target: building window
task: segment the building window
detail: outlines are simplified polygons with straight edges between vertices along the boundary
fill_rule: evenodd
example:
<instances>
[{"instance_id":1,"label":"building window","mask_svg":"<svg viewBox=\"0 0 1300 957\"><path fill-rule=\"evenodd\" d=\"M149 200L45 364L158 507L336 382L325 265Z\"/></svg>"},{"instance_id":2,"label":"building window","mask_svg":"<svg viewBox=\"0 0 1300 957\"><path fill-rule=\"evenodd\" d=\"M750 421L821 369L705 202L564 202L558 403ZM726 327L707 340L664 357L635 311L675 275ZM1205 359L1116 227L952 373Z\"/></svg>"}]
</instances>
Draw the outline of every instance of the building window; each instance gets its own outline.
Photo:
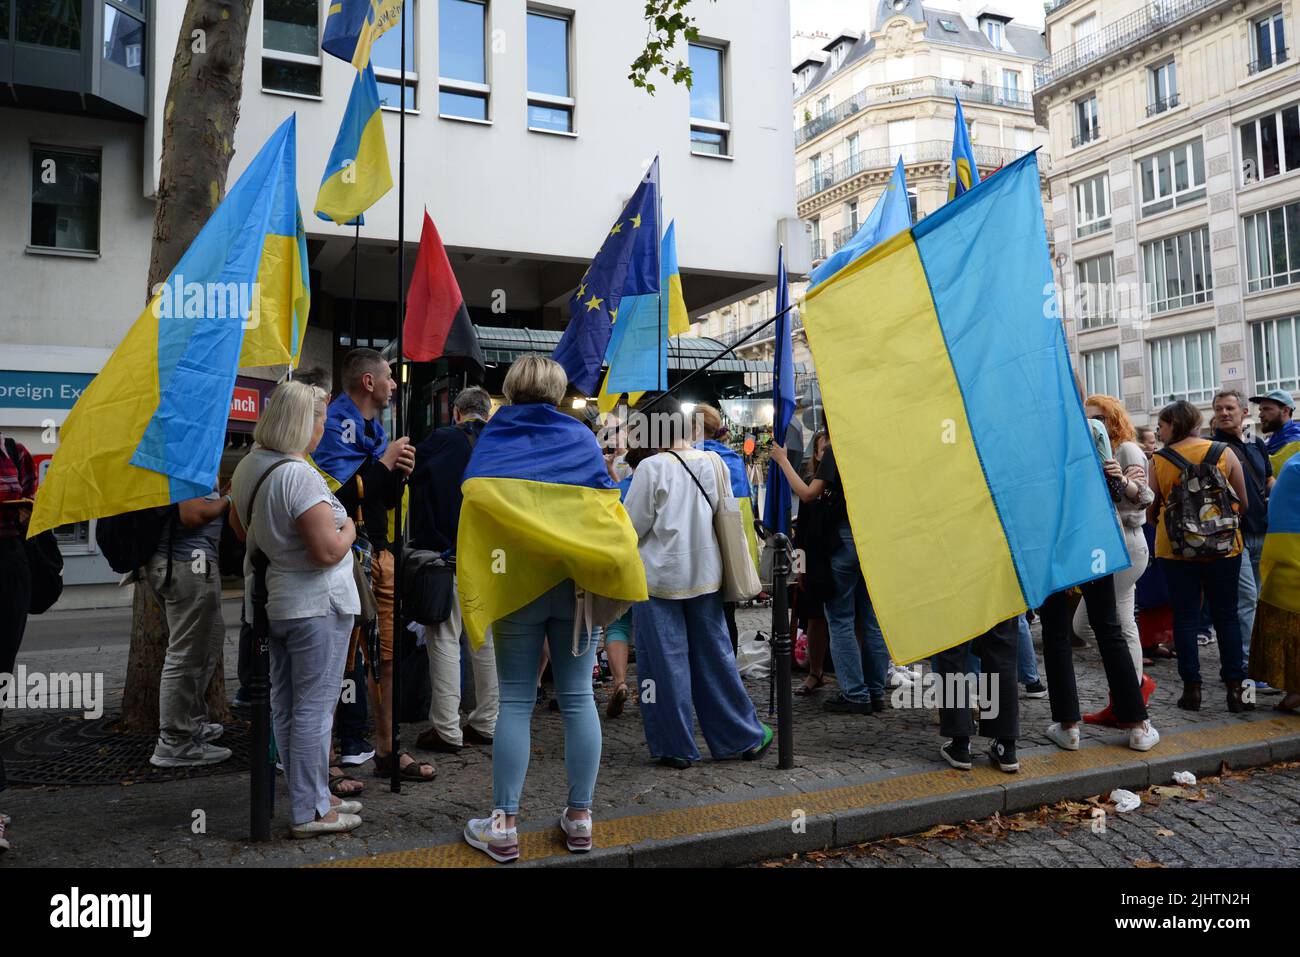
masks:
<instances>
[{"instance_id":1,"label":"building window","mask_svg":"<svg viewBox=\"0 0 1300 957\"><path fill-rule=\"evenodd\" d=\"M1012 102L1018 102L1022 101L1021 90L1021 83L1022 77L1019 70L1003 69L1002 74L1002 87L1004 98Z\"/></svg>"},{"instance_id":2,"label":"building window","mask_svg":"<svg viewBox=\"0 0 1300 957\"><path fill-rule=\"evenodd\" d=\"M1300 200L1244 217L1244 229L1247 281L1247 292L1256 292L1290 284L1300 283Z\"/></svg>"},{"instance_id":3,"label":"building window","mask_svg":"<svg viewBox=\"0 0 1300 957\"><path fill-rule=\"evenodd\" d=\"M1179 100L1177 82L1176 63L1172 58L1164 63L1148 69L1148 101L1147 116L1154 116L1178 105Z\"/></svg>"},{"instance_id":4,"label":"building window","mask_svg":"<svg viewBox=\"0 0 1300 957\"><path fill-rule=\"evenodd\" d=\"M419 75L416 69L417 0L404 0L401 23L402 33L397 29L389 29L374 41L371 51L371 61L375 72L381 107L393 110L403 109L414 112L418 107L418 85ZM406 46L404 83L402 68L402 44L404 32Z\"/></svg>"},{"instance_id":5,"label":"building window","mask_svg":"<svg viewBox=\"0 0 1300 957\"><path fill-rule=\"evenodd\" d=\"M1093 94L1074 103L1074 112L1075 134L1072 141L1073 147L1078 147L1099 138L1100 132L1097 96Z\"/></svg>"},{"instance_id":6,"label":"building window","mask_svg":"<svg viewBox=\"0 0 1300 957\"><path fill-rule=\"evenodd\" d=\"M1217 388L1216 337L1212 329L1187 334L1152 340L1148 346L1151 369L1152 396L1153 406L1158 408L1180 399L1195 403L1210 402Z\"/></svg>"},{"instance_id":7,"label":"building window","mask_svg":"<svg viewBox=\"0 0 1300 957\"><path fill-rule=\"evenodd\" d=\"M1250 25L1251 59L1247 70L1252 75L1284 62L1289 58L1285 38L1283 11L1278 9L1266 15L1252 20Z\"/></svg>"},{"instance_id":8,"label":"building window","mask_svg":"<svg viewBox=\"0 0 1300 957\"><path fill-rule=\"evenodd\" d=\"M1022 153L1030 151L1033 147L1033 130L1028 128L1015 127L1013 134L1013 146L1016 151Z\"/></svg>"},{"instance_id":9,"label":"building window","mask_svg":"<svg viewBox=\"0 0 1300 957\"><path fill-rule=\"evenodd\" d=\"M1004 31L1005 27L1004 23L998 20L990 18L985 18L982 23L983 31L985 35L994 48L999 50L1004 48Z\"/></svg>"},{"instance_id":10,"label":"building window","mask_svg":"<svg viewBox=\"0 0 1300 957\"><path fill-rule=\"evenodd\" d=\"M1213 282L1208 227L1201 227L1193 230L1160 239L1142 245L1147 312L1154 314L1213 301Z\"/></svg>"},{"instance_id":11,"label":"building window","mask_svg":"<svg viewBox=\"0 0 1300 957\"><path fill-rule=\"evenodd\" d=\"M1113 278L1113 256L1108 254L1085 260L1076 264L1076 308L1081 327L1086 330L1114 324L1116 319Z\"/></svg>"},{"instance_id":12,"label":"building window","mask_svg":"<svg viewBox=\"0 0 1300 957\"><path fill-rule=\"evenodd\" d=\"M820 118L825 116L831 110L831 97L827 95L819 98L817 102L817 117Z\"/></svg>"},{"instance_id":13,"label":"building window","mask_svg":"<svg viewBox=\"0 0 1300 957\"><path fill-rule=\"evenodd\" d=\"M1240 136L1242 159L1243 184L1248 184L1300 169L1300 105L1291 105L1279 111L1263 116L1240 127Z\"/></svg>"},{"instance_id":14,"label":"building window","mask_svg":"<svg viewBox=\"0 0 1300 957\"><path fill-rule=\"evenodd\" d=\"M1293 392L1300 391L1300 363L1297 358L1300 354L1300 316L1291 316L1251 324L1255 371L1255 391L1261 394L1278 388Z\"/></svg>"},{"instance_id":15,"label":"building window","mask_svg":"<svg viewBox=\"0 0 1300 957\"><path fill-rule=\"evenodd\" d=\"M104 59L143 76L144 66L145 23L138 15L142 5L140 0L104 0L104 24L103 55ZM1 13L4 5L0 4Z\"/></svg>"},{"instance_id":16,"label":"building window","mask_svg":"<svg viewBox=\"0 0 1300 957\"><path fill-rule=\"evenodd\" d=\"M36 248L99 252L101 177L101 155L97 152L37 147L32 147L32 160L30 246Z\"/></svg>"},{"instance_id":17,"label":"building window","mask_svg":"<svg viewBox=\"0 0 1300 957\"><path fill-rule=\"evenodd\" d=\"M914 224L920 221L920 217L918 209L918 199L916 191L909 191L907 195L911 219Z\"/></svg>"},{"instance_id":18,"label":"building window","mask_svg":"<svg viewBox=\"0 0 1300 957\"><path fill-rule=\"evenodd\" d=\"M1111 225L1111 213L1109 203L1108 174L1103 173L1074 185L1076 221L1076 237L1081 238L1109 229Z\"/></svg>"},{"instance_id":19,"label":"building window","mask_svg":"<svg viewBox=\"0 0 1300 957\"><path fill-rule=\"evenodd\" d=\"M78 0L20 0L17 4L17 22L16 37L19 42L66 50L81 50L81 17L83 4Z\"/></svg>"},{"instance_id":20,"label":"building window","mask_svg":"<svg viewBox=\"0 0 1300 957\"><path fill-rule=\"evenodd\" d=\"M528 128L572 133L575 101L571 95L570 70L570 18L557 14L528 11Z\"/></svg>"},{"instance_id":21,"label":"building window","mask_svg":"<svg viewBox=\"0 0 1300 957\"><path fill-rule=\"evenodd\" d=\"M846 158L851 159L859 154L860 134L854 133L845 138L845 154Z\"/></svg>"},{"instance_id":22,"label":"building window","mask_svg":"<svg viewBox=\"0 0 1300 957\"><path fill-rule=\"evenodd\" d=\"M725 95L725 51L721 47L692 43L689 47L689 65L693 75L690 97L691 149L693 153L716 155L730 155L730 127L726 120Z\"/></svg>"},{"instance_id":23,"label":"building window","mask_svg":"<svg viewBox=\"0 0 1300 957\"><path fill-rule=\"evenodd\" d=\"M262 90L319 97L321 92L321 58L319 44L319 0L266 0L264 7L262 64Z\"/></svg>"},{"instance_id":24,"label":"building window","mask_svg":"<svg viewBox=\"0 0 1300 957\"><path fill-rule=\"evenodd\" d=\"M859 218L859 203L857 198L846 203L845 212L846 222L850 231L850 236L856 233L860 225Z\"/></svg>"},{"instance_id":25,"label":"building window","mask_svg":"<svg viewBox=\"0 0 1300 957\"><path fill-rule=\"evenodd\" d=\"M822 238L820 218L815 218L809 222L810 228L809 232L811 248L811 258L814 263L820 262L826 258L826 255Z\"/></svg>"},{"instance_id":26,"label":"building window","mask_svg":"<svg viewBox=\"0 0 1300 957\"><path fill-rule=\"evenodd\" d=\"M487 4L478 0L439 0L439 113L443 116L484 121L489 119L490 86L487 81L486 60Z\"/></svg>"},{"instance_id":27,"label":"building window","mask_svg":"<svg viewBox=\"0 0 1300 957\"><path fill-rule=\"evenodd\" d=\"M1119 355L1118 347L1111 348L1082 353L1081 357L1084 373L1085 389L1088 395L1102 394L1120 398Z\"/></svg>"},{"instance_id":28,"label":"building window","mask_svg":"<svg viewBox=\"0 0 1300 957\"><path fill-rule=\"evenodd\" d=\"M1202 199L1206 194L1203 149L1202 141L1198 139L1142 159L1139 163L1141 187L1141 216L1147 216L1158 213Z\"/></svg>"}]
</instances>

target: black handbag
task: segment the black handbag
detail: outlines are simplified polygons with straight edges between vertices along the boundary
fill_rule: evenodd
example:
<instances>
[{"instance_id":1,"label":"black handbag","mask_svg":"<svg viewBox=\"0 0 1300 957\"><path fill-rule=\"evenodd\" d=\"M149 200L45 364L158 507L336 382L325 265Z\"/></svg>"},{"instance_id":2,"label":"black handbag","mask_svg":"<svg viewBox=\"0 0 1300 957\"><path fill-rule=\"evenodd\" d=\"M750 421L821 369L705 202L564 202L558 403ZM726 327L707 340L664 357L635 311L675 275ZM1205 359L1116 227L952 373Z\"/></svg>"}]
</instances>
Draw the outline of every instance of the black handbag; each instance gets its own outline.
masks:
<instances>
[{"instance_id":1,"label":"black handbag","mask_svg":"<svg viewBox=\"0 0 1300 957\"><path fill-rule=\"evenodd\" d=\"M454 558L444 558L439 552L408 547L403 551L402 604L403 615L426 627L438 626L451 617L455 598L453 589L455 571Z\"/></svg>"}]
</instances>

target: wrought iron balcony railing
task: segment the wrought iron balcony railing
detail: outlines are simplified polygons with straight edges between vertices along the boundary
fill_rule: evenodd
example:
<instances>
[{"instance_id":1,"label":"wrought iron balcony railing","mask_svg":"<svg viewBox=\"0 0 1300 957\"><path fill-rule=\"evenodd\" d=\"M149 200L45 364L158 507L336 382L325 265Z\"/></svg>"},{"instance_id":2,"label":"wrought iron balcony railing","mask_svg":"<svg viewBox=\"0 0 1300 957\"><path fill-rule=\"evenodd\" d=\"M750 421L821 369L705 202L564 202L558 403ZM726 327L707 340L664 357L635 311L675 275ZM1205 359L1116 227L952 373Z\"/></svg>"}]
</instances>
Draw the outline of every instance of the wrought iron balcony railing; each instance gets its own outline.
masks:
<instances>
[{"instance_id":1,"label":"wrought iron balcony railing","mask_svg":"<svg viewBox=\"0 0 1300 957\"><path fill-rule=\"evenodd\" d=\"M818 177L808 179L798 184L795 195L800 202L866 171L893 168L901 154L905 165L925 162L946 161L952 157L952 142L948 140L932 140L877 149L861 150L827 170L823 170ZM975 144L973 148L977 167L984 170L996 169L1022 156L1023 152L1014 149ZM1050 166L1048 158L1039 152L1040 170L1047 170Z\"/></svg>"},{"instance_id":2,"label":"wrought iron balcony railing","mask_svg":"<svg viewBox=\"0 0 1300 957\"><path fill-rule=\"evenodd\" d=\"M1147 110L1147 116L1150 117L1166 111L1175 107L1179 104L1179 93L1174 93L1169 96L1164 98L1158 98L1148 105Z\"/></svg>"},{"instance_id":3,"label":"wrought iron balcony railing","mask_svg":"<svg viewBox=\"0 0 1300 957\"><path fill-rule=\"evenodd\" d=\"M1089 126L1084 128L1072 138L1072 147L1077 148L1100 138L1100 126L1099 122L1094 122Z\"/></svg>"},{"instance_id":4,"label":"wrought iron balcony railing","mask_svg":"<svg viewBox=\"0 0 1300 957\"><path fill-rule=\"evenodd\" d=\"M1263 57L1251 61L1248 65L1248 74L1253 75L1273 67L1287 61L1288 57L1288 51L1284 46L1273 52L1271 56Z\"/></svg>"}]
</instances>

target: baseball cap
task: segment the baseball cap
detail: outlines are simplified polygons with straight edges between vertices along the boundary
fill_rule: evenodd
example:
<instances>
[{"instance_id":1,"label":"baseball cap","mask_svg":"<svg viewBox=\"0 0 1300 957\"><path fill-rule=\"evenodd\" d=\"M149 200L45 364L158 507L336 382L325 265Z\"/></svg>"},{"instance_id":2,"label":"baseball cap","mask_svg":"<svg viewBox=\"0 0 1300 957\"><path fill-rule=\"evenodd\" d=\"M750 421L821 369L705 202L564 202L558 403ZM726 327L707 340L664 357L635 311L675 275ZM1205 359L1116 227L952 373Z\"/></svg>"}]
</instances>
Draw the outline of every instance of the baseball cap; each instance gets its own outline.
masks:
<instances>
[{"instance_id":1,"label":"baseball cap","mask_svg":"<svg viewBox=\"0 0 1300 957\"><path fill-rule=\"evenodd\" d=\"M1281 389L1275 389L1263 395L1251 397L1249 401L1253 403L1258 403L1264 401L1269 401L1277 403L1293 411L1296 407L1296 403L1289 392Z\"/></svg>"}]
</instances>

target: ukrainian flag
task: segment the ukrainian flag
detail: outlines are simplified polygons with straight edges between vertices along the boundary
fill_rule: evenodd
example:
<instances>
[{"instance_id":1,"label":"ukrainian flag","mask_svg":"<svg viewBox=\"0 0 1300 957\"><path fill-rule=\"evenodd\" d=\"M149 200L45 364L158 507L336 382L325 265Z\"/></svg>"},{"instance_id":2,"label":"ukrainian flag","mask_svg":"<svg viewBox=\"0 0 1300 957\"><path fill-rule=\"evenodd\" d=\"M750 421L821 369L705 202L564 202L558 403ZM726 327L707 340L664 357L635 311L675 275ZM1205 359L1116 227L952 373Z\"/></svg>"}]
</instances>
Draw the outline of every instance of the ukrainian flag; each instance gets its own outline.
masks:
<instances>
[{"instance_id":1,"label":"ukrainian flag","mask_svg":"<svg viewBox=\"0 0 1300 957\"><path fill-rule=\"evenodd\" d=\"M689 331L690 322L684 299L675 238L675 220L669 226L661 242L660 293L625 296L621 301L606 355L608 367L598 398L600 412L612 411L622 393L629 393L629 403L634 406L646 391L664 389L667 384L667 338Z\"/></svg>"},{"instance_id":2,"label":"ukrainian flag","mask_svg":"<svg viewBox=\"0 0 1300 957\"><path fill-rule=\"evenodd\" d=\"M635 531L610 480L595 435L579 421L545 404L500 407L481 433L465 473L457 546L457 582L466 628L473 648L482 646L488 628L497 620L519 609L569 578L585 591L617 601L635 602L647 600L646 580Z\"/></svg>"},{"instance_id":3,"label":"ukrainian flag","mask_svg":"<svg viewBox=\"0 0 1300 957\"><path fill-rule=\"evenodd\" d=\"M356 76L336 141L324 171L315 210L318 217L342 225L350 224L390 190L393 184L380 107L377 84L373 67L369 63Z\"/></svg>"},{"instance_id":4,"label":"ukrainian flag","mask_svg":"<svg viewBox=\"0 0 1300 957\"><path fill-rule=\"evenodd\" d=\"M960 100L954 97L956 106L949 190L949 200L956 198L980 182L979 175Z\"/></svg>"},{"instance_id":5,"label":"ukrainian flag","mask_svg":"<svg viewBox=\"0 0 1300 957\"><path fill-rule=\"evenodd\" d=\"M1130 564L1077 391L1054 295L1035 154L1029 154L910 229L876 247L807 295L803 314L820 381L860 562L893 660L910 663L976 636L1059 590L1121 570Z\"/></svg>"},{"instance_id":6,"label":"ukrainian flag","mask_svg":"<svg viewBox=\"0 0 1300 957\"><path fill-rule=\"evenodd\" d=\"M1260 566L1262 582L1260 601L1296 614L1300 614L1300 457L1292 457L1280 471L1269 499L1268 526Z\"/></svg>"},{"instance_id":7,"label":"ukrainian flag","mask_svg":"<svg viewBox=\"0 0 1300 957\"><path fill-rule=\"evenodd\" d=\"M277 129L214 212L101 371L78 400L60 432L60 444L38 493L29 535L64 524L167 504L208 494L216 483L237 369L241 366L297 365L309 310L306 240L297 199L295 118L291 116Z\"/></svg>"},{"instance_id":8,"label":"ukrainian flag","mask_svg":"<svg viewBox=\"0 0 1300 957\"><path fill-rule=\"evenodd\" d=\"M329 5L325 28L321 42L322 49L334 56L349 62L359 71L368 65L373 44L377 38L400 21L402 14L403 0L334 0Z\"/></svg>"}]
</instances>

